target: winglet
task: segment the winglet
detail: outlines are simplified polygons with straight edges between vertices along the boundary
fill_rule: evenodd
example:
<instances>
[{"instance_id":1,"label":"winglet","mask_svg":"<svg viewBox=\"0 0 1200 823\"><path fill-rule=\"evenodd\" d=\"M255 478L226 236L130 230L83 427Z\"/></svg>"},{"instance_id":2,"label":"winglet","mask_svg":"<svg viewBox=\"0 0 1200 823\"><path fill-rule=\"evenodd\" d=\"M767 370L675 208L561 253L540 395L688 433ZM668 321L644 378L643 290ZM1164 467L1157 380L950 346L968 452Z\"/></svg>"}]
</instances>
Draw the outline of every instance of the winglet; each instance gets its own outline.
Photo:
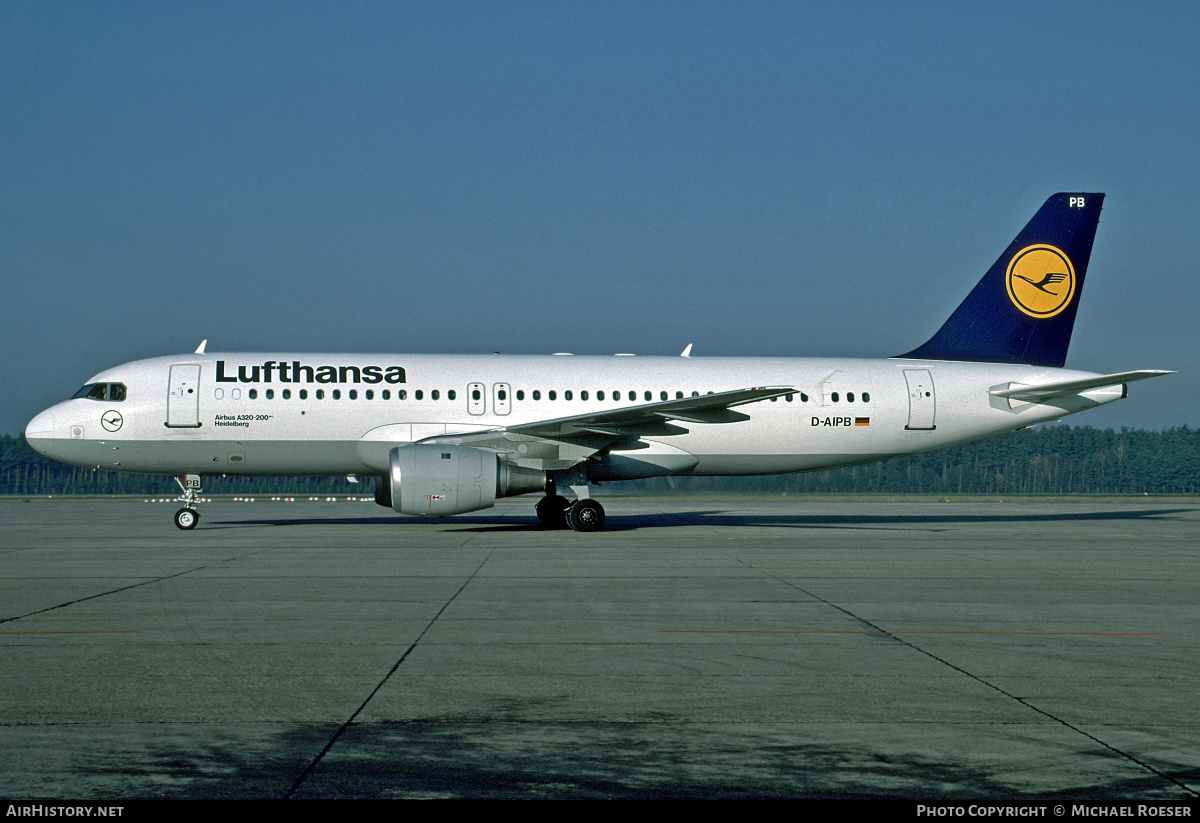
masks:
<instances>
[{"instance_id":1,"label":"winglet","mask_svg":"<svg viewBox=\"0 0 1200 823\"><path fill-rule=\"evenodd\" d=\"M681 357L690 358L693 344L689 343L680 355Z\"/></svg>"},{"instance_id":2,"label":"winglet","mask_svg":"<svg viewBox=\"0 0 1200 823\"><path fill-rule=\"evenodd\" d=\"M204 338L197 348L194 353L200 354L205 353L205 349L207 341L208 340Z\"/></svg>"}]
</instances>

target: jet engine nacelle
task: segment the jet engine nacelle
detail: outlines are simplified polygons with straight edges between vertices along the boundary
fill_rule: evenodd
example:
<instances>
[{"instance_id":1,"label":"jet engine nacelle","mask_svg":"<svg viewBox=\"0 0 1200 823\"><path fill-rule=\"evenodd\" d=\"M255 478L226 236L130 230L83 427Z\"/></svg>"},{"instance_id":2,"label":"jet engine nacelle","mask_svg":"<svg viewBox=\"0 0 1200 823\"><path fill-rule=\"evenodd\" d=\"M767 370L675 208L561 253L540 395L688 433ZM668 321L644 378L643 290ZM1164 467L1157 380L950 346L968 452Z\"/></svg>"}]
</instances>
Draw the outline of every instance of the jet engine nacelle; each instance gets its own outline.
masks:
<instances>
[{"instance_id":1,"label":"jet engine nacelle","mask_svg":"<svg viewBox=\"0 0 1200 823\"><path fill-rule=\"evenodd\" d=\"M390 452L390 472L388 477L377 481L376 501L404 515L444 516L491 508L497 498L543 490L547 481L544 472L511 466L495 452L463 446L417 444L392 448Z\"/></svg>"}]
</instances>

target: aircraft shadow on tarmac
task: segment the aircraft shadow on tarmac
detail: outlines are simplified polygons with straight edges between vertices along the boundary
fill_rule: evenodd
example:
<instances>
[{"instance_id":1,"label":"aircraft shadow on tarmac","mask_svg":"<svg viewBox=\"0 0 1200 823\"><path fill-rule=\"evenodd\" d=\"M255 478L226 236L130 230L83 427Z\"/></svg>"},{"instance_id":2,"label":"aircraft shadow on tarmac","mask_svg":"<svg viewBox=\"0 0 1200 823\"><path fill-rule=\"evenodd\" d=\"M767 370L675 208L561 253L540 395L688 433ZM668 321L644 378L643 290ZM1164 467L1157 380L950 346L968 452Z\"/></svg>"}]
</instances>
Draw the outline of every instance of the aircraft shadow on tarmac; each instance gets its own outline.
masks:
<instances>
[{"instance_id":1,"label":"aircraft shadow on tarmac","mask_svg":"<svg viewBox=\"0 0 1200 823\"><path fill-rule=\"evenodd\" d=\"M174 798L392 798L415 797L486 798L813 798L963 801L980 796L1022 803L1121 800L1152 797L1178 797L1171 789L1196 781L1198 771L1188 763L1160 763L1163 777L1148 773L1057 782L1069 787L1040 791L983 758L958 763L892 746L808 742L814 733L791 731L774 723L693 723L684 718L650 722L590 721L586 723L507 721L479 713L464 717L453 716L413 722L375 722L353 725L337 744L351 756L325 759L316 771L298 780L280 764L302 763L324 744L330 730L321 724L298 724L267 737L264 751L234 744L217 744L198 750L168 746L157 747L152 775L165 774L192 781L182 790L154 785L152 791ZM713 761L725 764L720 770L710 768Z\"/></svg>"},{"instance_id":2,"label":"aircraft shadow on tarmac","mask_svg":"<svg viewBox=\"0 0 1200 823\"><path fill-rule=\"evenodd\" d=\"M894 526L948 527L953 524L980 523L1040 523L1118 521L1137 521L1193 512L1193 508L1100 510L1079 512L945 513L916 514L798 514L745 511L729 508L622 515L618 505L611 507L601 534L650 528L654 529L706 526L861 529ZM449 531L498 533L505 532L540 532L553 531L542 526L531 513L527 518L514 519L508 516L460 515L450 518L370 517L344 517L320 518L306 517L210 521L210 527L283 526L336 525L340 526L403 525L424 524Z\"/></svg>"}]
</instances>

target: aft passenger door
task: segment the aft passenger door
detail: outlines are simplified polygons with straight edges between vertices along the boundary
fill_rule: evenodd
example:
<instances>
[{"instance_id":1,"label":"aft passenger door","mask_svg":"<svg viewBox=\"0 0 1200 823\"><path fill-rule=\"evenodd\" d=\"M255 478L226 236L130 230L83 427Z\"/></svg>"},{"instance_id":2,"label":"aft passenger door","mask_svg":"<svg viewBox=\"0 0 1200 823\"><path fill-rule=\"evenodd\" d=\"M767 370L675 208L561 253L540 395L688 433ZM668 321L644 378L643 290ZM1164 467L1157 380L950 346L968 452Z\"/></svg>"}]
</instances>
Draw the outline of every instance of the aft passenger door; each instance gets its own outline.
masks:
<instances>
[{"instance_id":1,"label":"aft passenger door","mask_svg":"<svg viewBox=\"0 0 1200 823\"><path fill-rule=\"evenodd\" d=\"M904 371L909 397L909 418L905 429L914 430L930 430L935 429L936 396L931 371L923 369L909 369Z\"/></svg>"},{"instance_id":2,"label":"aft passenger door","mask_svg":"<svg viewBox=\"0 0 1200 823\"><path fill-rule=\"evenodd\" d=\"M170 367L166 426L174 428L200 428L199 411L199 394L200 364L175 364Z\"/></svg>"}]
</instances>

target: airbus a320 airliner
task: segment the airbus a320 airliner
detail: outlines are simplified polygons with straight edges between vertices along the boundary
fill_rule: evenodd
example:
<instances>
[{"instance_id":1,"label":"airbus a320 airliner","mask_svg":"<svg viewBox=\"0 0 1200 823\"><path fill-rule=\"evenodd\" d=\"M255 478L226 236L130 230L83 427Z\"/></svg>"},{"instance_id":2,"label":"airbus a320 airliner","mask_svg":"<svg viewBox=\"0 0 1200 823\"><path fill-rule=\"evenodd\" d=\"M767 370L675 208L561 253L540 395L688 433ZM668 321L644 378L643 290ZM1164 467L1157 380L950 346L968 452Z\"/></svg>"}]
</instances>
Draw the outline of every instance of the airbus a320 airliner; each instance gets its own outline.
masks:
<instances>
[{"instance_id":1,"label":"airbus a320 airliner","mask_svg":"<svg viewBox=\"0 0 1200 823\"><path fill-rule=\"evenodd\" d=\"M1125 397L1129 382L1170 373L1154 369L1102 375L1063 368L1104 195L1059 193L1047 201L936 334L913 352L885 359L689 357L691 346L679 357L353 355L272 353L237 354L195 353L136 361L96 374L73 397L37 415L24 430L28 444L49 458L98 469L173 474L184 491L174 523L181 529L194 529L202 474L375 476L376 501L403 514L443 516L491 508L500 497L541 492L535 515L546 527L596 532L604 523L604 508L588 495L588 483L674 475L755 475L848 466L924 451L1041 423ZM576 500L559 495L569 487Z\"/></svg>"}]
</instances>

